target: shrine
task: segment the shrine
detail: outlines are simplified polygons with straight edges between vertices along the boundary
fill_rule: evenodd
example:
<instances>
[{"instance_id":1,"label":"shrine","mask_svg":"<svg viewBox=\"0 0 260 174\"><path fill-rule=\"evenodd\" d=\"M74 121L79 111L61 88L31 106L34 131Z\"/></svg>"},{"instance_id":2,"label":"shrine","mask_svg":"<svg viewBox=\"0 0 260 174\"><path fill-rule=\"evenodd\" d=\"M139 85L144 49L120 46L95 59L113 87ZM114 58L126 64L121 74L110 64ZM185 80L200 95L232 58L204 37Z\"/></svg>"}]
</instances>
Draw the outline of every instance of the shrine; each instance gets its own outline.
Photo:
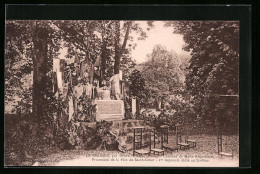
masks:
<instances>
[{"instance_id":1,"label":"shrine","mask_svg":"<svg viewBox=\"0 0 260 174\"><path fill-rule=\"evenodd\" d=\"M92 122L105 120L108 121L119 120L123 120L125 117L124 101L125 97L125 84L122 77L122 71L119 72L119 74L112 75L112 77L105 79L101 69L101 61L99 56L93 65L91 61L86 59L84 60L80 60L76 53L74 59L53 59L53 92L57 98L65 102L65 106L61 110L58 117L67 117L67 121L73 120L75 122L79 121L82 122Z\"/></svg>"}]
</instances>

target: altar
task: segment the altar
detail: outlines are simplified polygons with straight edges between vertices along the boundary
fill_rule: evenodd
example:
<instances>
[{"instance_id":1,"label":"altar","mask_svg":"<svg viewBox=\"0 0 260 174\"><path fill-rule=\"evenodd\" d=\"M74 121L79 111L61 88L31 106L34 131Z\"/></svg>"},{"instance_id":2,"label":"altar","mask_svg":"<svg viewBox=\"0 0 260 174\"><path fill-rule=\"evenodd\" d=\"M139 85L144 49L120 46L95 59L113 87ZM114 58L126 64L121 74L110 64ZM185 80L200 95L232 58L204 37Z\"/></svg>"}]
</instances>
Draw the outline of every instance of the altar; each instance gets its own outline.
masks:
<instances>
[{"instance_id":1,"label":"altar","mask_svg":"<svg viewBox=\"0 0 260 174\"><path fill-rule=\"evenodd\" d=\"M59 114L58 118L64 118L64 125L70 121L75 122L91 122L105 120L107 121L122 120L125 118L125 108L124 104L126 92L125 91L125 83L123 79L123 74L121 70L119 70L119 73L115 74L110 77L104 78L104 74L102 74L101 60L99 56L94 64L87 59L80 60L76 53L75 58L73 62L63 59L53 59L53 92L56 98L63 101L66 103Z\"/></svg>"},{"instance_id":2,"label":"altar","mask_svg":"<svg viewBox=\"0 0 260 174\"><path fill-rule=\"evenodd\" d=\"M97 100L95 101L96 107L96 121L107 120L105 121L120 120L124 119L124 104L123 100Z\"/></svg>"}]
</instances>

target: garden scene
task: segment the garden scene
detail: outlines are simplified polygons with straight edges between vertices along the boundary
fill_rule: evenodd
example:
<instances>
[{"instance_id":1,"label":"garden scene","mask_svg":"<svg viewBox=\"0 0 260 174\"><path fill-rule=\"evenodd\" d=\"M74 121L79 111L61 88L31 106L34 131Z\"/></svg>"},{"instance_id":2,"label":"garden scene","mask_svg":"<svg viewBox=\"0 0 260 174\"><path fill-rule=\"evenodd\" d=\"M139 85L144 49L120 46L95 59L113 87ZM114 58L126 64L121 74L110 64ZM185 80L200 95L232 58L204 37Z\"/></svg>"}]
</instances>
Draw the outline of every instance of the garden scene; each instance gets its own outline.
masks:
<instances>
[{"instance_id":1,"label":"garden scene","mask_svg":"<svg viewBox=\"0 0 260 174\"><path fill-rule=\"evenodd\" d=\"M7 20L5 38L5 123L4 156L5 166L152 166L198 166L223 166L232 167L239 166L239 23L235 21L138 21L90 20Z\"/></svg>"}]
</instances>

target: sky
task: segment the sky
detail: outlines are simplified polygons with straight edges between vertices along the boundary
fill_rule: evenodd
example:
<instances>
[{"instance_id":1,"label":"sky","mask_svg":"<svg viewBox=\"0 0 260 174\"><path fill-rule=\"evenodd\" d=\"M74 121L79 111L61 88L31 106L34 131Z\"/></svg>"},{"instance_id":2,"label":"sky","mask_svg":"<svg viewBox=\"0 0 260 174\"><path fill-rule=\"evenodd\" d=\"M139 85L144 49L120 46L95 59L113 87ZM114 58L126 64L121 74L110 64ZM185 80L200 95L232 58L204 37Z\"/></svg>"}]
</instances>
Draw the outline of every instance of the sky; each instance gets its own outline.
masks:
<instances>
[{"instance_id":1,"label":"sky","mask_svg":"<svg viewBox=\"0 0 260 174\"><path fill-rule=\"evenodd\" d=\"M132 51L132 58L137 61L135 62L137 63L141 63L146 61L147 54L151 54L153 49L155 45L159 44L163 46L165 46L168 51L174 50L178 55L182 54L189 55L189 53L185 51L182 50L182 46L185 44L183 40L183 36L178 34L173 34L173 28L169 27L164 27L164 22L162 21L155 21L154 24L154 28L153 28L149 31L146 32L148 37L144 40L137 40L136 38L135 43L137 44L136 48ZM147 22L145 21L139 21L140 25L143 29L147 28Z\"/></svg>"},{"instance_id":2,"label":"sky","mask_svg":"<svg viewBox=\"0 0 260 174\"><path fill-rule=\"evenodd\" d=\"M134 41L133 42L137 44L137 45L133 51L132 49L131 56L136 62L138 64L146 61L147 54L151 54L153 49L155 45L159 44L165 47L169 51L173 50L174 51L179 55L183 54L185 55L189 55L189 53L185 51L182 50L182 46L185 44L183 40L183 36L178 34L173 34L173 28L171 27L164 27L164 22L162 21L157 21L153 22L154 26L150 31L145 30L148 26L147 25L147 21L135 21L140 24L140 28L141 26L145 32L146 31L147 37L145 40L139 40L138 41L137 36L134 32L132 35L134 37ZM60 53L59 58L64 58L66 54L67 50L66 48L60 50Z\"/></svg>"}]
</instances>

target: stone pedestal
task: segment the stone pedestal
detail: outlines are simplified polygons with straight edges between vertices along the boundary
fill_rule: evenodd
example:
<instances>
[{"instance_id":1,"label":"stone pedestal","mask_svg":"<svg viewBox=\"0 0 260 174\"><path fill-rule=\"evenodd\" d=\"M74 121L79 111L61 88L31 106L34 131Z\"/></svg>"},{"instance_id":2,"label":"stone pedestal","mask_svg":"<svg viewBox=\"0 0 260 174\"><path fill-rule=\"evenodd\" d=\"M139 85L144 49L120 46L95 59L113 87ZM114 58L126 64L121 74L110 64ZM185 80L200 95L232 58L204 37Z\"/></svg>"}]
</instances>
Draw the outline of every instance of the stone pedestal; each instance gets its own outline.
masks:
<instances>
[{"instance_id":1,"label":"stone pedestal","mask_svg":"<svg viewBox=\"0 0 260 174\"><path fill-rule=\"evenodd\" d=\"M105 121L120 120L124 119L124 102L121 100L96 100L96 121L107 120Z\"/></svg>"}]
</instances>

